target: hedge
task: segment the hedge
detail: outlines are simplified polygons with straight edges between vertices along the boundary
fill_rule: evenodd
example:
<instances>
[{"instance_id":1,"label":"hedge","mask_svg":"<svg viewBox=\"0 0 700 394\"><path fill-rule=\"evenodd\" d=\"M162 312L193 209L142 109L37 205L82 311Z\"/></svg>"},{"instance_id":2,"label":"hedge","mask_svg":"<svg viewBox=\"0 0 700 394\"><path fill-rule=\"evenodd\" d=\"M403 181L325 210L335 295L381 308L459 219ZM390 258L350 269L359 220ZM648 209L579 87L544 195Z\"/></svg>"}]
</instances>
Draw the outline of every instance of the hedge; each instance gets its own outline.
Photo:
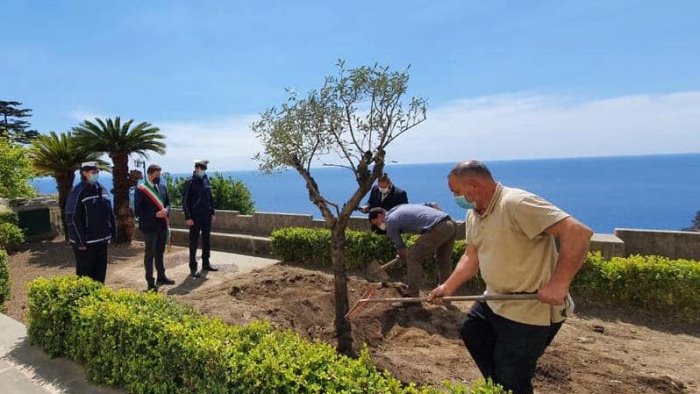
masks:
<instances>
[{"instance_id":1,"label":"hedge","mask_svg":"<svg viewBox=\"0 0 700 394\"><path fill-rule=\"evenodd\" d=\"M271 233L271 245L272 253L286 261L322 267L331 267L331 235L329 229L319 228L315 229L305 228L292 228L277 229ZM346 264L349 269L362 269L372 260L387 262L395 257L396 251L393 244L388 237L369 232L349 230L346 233L345 254ZM457 263L464 252L465 245L463 240L458 240L455 245L452 257L453 267ZM418 239L417 235L404 236L405 244L410 247ZM426 261L426 268L431 268L434 272L434 265Z\"/></svg>"},{"instance_id":2,"label":"hedge","mask_svg":"<svg viewBox=\"0 0 700 394\"><path fill-rule=\"evenodd\" d=\"M19 225L19 220L17 214L11 211L1 211L0 214L0 223L8 223L16 225Z\"/></svg>"},{"instance_id":3,"label":"hedge","mask_svg":"<svg viewBox=\"0 0 700 394\"><path fill-rule=\"evenodd\" d=\"M700 262L680 259L675 260L657 256L641 256L637 255L624 258L616 257L606 261L599 252L588 255L587 262L574 280L574 290L586 297L610 304L622 304L665 315L679 316L691 320L700 320Z\"/></svg>"},{"instance_id":4,"label":"hedge","mask_svg":"<svg viewBox=\"0 0 700 394\"><path fill-rule=\"evenodd\" d=\"M0 311L2 311L4 303L10 298L10 284L9 271L7 265L7 254L4 250L0 249Z\"/></svg>"},{"instance_id":5,"label":"hedge","mask_svg":"<svg viewBox=\"0 0 700 394\"><path fill-rule=\"evenodd\" d=\"M612 305L617 304L629 305L670 316L693 320L700 320L700 263L688 260L676 260L655 256L634 256L609 260L604 260L599 253L588 254L586 263L575 279L572 288L572 295L606 302ZM272 253L287 261L324 267L330 266L330 231L326 229L284 228L272 232ZM371 260L387 261L394 257L395 251L389 238L371 233L348 230L345 255L347 264L350 269L360 269ZM464 252L464 241L460 240L456 242L452 259L453 267ZM484 282L478 277L466 285L471 293L484 288ZM434 275L436 268L432 261L428 260L423 264L427 275ZM416 236L405 237L408 246L415 241Z\"/></svg>"},{"instance_id":6,"label":"hedge","mask_svg":"<svg viewBox=\"0 0 700 394\"><path fill-rule=\"evenodd\" d=\"M469 388L464 386L424 387L404 384L374 366L365 348L357 360L340 355L329 345L306 340L294 332L275 330L266 322L256 322L243 326L230 326L219 320L203 316L172 299L156 293L139 293L125 290L115 291L89 279L70 276L60 276L49 279L38 278L29 284L29 335L32 342L38 344L52 356L66 356L84 365L90 380L95 383L124 387L131 393L361 393L503 393L502 389L486 383L478 383Z\"/></svg>"},{"instance_id":7,"label":"hedge","mask_svg":"<svg viewBox=\"0 0 700 394\"><path fill-rule=\"evenodd\" d=\"M0 212L0 248L7 249L12 249L21 244L24 243L25 239L24 232L18 227L19 221L17 215L13 212L9 211Z\"/></svg>"}]
</instances>

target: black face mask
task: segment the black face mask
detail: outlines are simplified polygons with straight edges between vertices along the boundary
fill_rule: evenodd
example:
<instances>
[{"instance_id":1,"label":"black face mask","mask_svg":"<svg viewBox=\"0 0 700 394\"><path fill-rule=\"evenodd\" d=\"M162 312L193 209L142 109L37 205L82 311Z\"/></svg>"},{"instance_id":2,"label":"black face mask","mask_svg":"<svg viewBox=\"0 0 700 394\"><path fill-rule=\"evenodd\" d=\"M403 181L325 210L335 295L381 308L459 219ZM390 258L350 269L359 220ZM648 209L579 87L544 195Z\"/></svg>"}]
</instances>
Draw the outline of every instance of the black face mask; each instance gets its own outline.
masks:
<instances>
[{"instance_id":1,"label":"black face mask","mask_svg":"<svg viewBox=\"0 0 700 394\"><path fill-rule=\"evenodd\" d=\"M152 182L153 184L157 184L161 183L161 177L156 177Z\"/></svg>"}]
</instances>

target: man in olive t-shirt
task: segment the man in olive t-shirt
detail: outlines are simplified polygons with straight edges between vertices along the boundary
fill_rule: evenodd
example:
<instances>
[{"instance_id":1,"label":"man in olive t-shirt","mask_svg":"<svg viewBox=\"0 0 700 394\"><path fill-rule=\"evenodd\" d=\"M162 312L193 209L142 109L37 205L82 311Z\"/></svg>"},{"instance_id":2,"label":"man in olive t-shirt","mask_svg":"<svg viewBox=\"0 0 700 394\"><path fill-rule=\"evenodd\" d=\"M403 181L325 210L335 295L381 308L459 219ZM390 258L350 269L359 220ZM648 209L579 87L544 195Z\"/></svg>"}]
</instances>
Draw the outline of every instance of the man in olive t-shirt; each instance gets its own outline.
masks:
<instances>
[{"instance_id":1,"label":"man in olive t-shirt","mask_svg":"<svg viewBox=\"0 0 700 394\"><path fill-rule=\"evenodd\" d=\"M448 182L458 205L469 210L467 221L466 250L451 276L429 294L434 303L441 304L441 297L451 295L479 271L486 282L486 294L506 294L537 293L538 299L530 300L476 302L469 312L460 330L463 341L484 377L490 378L516 394L533 392L532 383L537 361L559 330L564 320L573 310L573 303L567 291L576 273L584 263L592 234L589 228L547 201L527 191L503 186L495 181L486 166L477 161L466 161L458 164L449 174ZM555 239L559 240L560 248L557 252Z\"/></svg>"}]
</instances>

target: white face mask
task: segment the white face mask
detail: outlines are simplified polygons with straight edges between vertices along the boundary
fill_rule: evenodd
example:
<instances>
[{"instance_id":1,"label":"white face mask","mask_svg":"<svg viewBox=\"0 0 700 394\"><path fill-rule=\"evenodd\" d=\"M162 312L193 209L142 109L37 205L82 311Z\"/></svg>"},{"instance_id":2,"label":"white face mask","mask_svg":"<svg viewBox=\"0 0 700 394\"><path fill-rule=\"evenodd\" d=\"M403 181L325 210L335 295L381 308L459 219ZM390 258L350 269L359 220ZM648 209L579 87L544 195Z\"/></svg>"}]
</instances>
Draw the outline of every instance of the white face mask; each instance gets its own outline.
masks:
<instances>
[{"instance_id":1,"label":"white face mask","mask_svg":"<svg viewBox=\"0 0 700 394\"><path fill-rule=\"evenodd\" d=\"M380 193L385 194L387 194L389 191L389 187L380 187L378 188L380 192Z\"/></svg>"},{"instance_id":2,"label":"white face mask","mask_svg":"<svg viewBox=\"0 0 700 394\"><path fill-rule=\"evenodd\" d=\"M383 221L383 223L379 224L377 227L383 231L386 231L386 225Z\"/></svg>"}]
</instances>

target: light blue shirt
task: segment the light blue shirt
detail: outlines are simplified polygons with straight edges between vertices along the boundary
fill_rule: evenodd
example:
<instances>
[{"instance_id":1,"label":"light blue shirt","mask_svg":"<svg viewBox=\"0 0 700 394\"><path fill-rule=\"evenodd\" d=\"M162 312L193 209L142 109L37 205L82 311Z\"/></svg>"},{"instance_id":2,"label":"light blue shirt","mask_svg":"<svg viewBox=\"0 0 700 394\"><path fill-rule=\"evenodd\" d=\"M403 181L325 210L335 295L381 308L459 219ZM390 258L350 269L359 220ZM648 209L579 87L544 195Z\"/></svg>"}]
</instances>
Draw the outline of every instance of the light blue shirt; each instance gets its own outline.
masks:
<instances>
[{"instance_id":1,"label":"light blue shirt","mask_svg":"<svg viewBox=\"0 0 700 394\"><path fill-rule=\"evenodd\" d=\"M406 248L401 235L405 233L421 234L431 230L435 225L449 217L445 212L420 204L403 204L395 207L387 212L385 218L386 230L387 234L396 246L397 250L401 250Z\"/></svg>"}]
</instances>

